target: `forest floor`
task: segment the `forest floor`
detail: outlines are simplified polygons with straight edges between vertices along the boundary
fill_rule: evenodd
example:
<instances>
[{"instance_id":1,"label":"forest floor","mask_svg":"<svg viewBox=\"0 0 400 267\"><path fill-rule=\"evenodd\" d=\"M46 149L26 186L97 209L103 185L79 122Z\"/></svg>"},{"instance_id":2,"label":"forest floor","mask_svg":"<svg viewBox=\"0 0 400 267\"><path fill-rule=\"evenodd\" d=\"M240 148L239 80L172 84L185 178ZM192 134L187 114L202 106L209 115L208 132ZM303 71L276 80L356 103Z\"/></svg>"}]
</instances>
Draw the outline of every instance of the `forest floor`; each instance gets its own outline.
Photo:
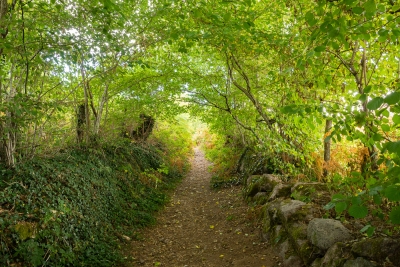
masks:
<instances>
[{"instance_id":1,"label":"forest floor","mask_svg":"<svg viewBox=\"0 0 400 267\"><path fill-rule=\"evenodd\" d=\"M145 229L140 233L141 239L133 241L129 249L129 257L133 259L129 266L201 267L199 266L216 267L226 266L235 267L268 267L279 266L276 255L270 247L262 240L255 216L256 212L243 201L241 187L231 187L217 190L210 187L210 180L211 176L208 170L210 163L205 159L204 154L200 149L196 147L191 170L188 175L178 187L172 196L169 204L158 215L156 225Z\"/></svg>"}]
</instances>

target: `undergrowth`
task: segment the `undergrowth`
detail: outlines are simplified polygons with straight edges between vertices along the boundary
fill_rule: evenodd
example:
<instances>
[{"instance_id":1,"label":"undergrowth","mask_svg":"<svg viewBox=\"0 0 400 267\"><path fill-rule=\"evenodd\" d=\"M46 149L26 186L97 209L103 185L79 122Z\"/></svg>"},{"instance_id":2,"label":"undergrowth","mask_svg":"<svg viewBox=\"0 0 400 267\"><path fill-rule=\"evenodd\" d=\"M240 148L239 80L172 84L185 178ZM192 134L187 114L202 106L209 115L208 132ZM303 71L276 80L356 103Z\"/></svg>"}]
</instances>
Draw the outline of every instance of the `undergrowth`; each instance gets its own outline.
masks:
<instances>
[{"instance_id":1,"label":"undergrowth","mask_svg":"<svg viewBox=\"0 0 400 267\"><path fill-rule=\"evenodd\" d=\"M49 158L36 158L19 165L13 170L0 169L3 178L0 183L0 266L114 266L123 260L119 250L123 236L134 237L137 229L155 222L153 215L167 200L166 190L171 188L181 179L182 173L166 165L158 150L151 146L134 144L126 140L114 145L107 144L95 149L90 147L70 149Z\"/></svg>"}]
</instances>

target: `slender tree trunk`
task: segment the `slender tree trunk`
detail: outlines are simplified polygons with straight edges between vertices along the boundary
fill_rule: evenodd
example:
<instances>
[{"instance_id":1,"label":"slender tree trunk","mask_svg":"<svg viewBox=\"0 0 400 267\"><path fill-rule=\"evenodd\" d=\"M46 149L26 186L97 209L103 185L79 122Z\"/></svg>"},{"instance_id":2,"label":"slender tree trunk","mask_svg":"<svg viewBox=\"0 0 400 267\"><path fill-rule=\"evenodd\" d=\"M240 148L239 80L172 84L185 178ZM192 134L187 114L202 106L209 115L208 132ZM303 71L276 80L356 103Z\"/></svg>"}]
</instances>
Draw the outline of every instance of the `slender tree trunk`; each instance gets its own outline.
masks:
<instances>
[{"instance_id":1,"label":"slender tree trunk","mask_svg":"<svg viewBox=\"0 0 400 267\"><path fill-rule=\"evenodd\" d=\"M14 113L10 111L6 111L3 117L0 121L0 162L7 166L11 167L15 165L15 151L17 139L16 136L16 127L14 119ZM12 0L10 4L8 0L0 0L0 30L3 32L0 34L0 38L4 40L8 34L8 24L7 17L9 13L9 10L14 10L16 4L16 0ZM11 67L10 74L9 90L8 94L2 94L7 91L7 85L4 85L0 79L0 103L3 104L12 101L16 92L14 87L13 89L13 76L14 62ZM3 56L3 49L4 48L0 47L0 56Z\"/></svg>"},{"instance_id":2,"label":"slender tree trunk","mask_svg":"<svg viewBox=\"0 0 400 267\"><path fill-rule=\"evenodd\" d=\"M2 124L0 128L2 135L1 134L0 155L3 156L1 160L6 166L11 167L15 166L16 161L15 158L15 154L17 142L17 130L18 128L16 122L15 113L11 110L7 110L5 113L5 117L3 121L0 122ZM14 101L14 98L17 92L15 87L13 83L14 77L14 71L15 63L13 62L10 69L9 76L8 93L5 97L4 102L10 103Z\"/></svg>"},{"instance_id":3,"label":"slender tree trunk","mask_svg":"<svg viewBox=\"0 0 400 267\"><path fill-rule=\"evenodd\" d=\"M325 165L323 173L323 174L325 178L328 174L329 173L327 167L331 158L331 142L330 138L328 139L325 138L324 143L324 165ZM326 122L325 131L325 135L323 136L327 136L332 127L332 120L327 119Z\"/></svg>"},{"instance_id":4,"label":"slender tree trunk","mask_svg":"<svg viewBox=\"0 0 400 267\"><path fill-rule=\"evenodd\" d=\"M80 104L78 107L76 114L77 118L77 141L80 145L85 139L85 132L86 126L85 128L86 117L85 106L84 104Z\"/></svg>"},{"instance_id":5,"label":"slender tree trunk","mask_svg":"<svg viewBox=\"0 0 400 267\"><path fill-rule=\"evenodd\" d=\"M94 134L97 135L99 134L100 125L103 112L105 106L108 99L108 91L109 85L110 84L106 83L99 105L97 113L97 115L95 118L94 130Z\"/></svg>"},{"instance_id":6,"label":"slender tree trunk","mask_svg":"<svg viewBox=\"0 0 400 267\"><path fill-rule=\"evenodd\" d=\"M84 111L84 123L79 124L81 131L83 127L84 133L82 137L82 142L84 139L87 143L89 141L90 129L89 130L90 124L89 101L89 82L87 79L86 74L84 69L83 60L81 63L81 73L83 82L84 96L84 105L83 103ZM79 114L78 121L80 117L81 115L82 117L82 111L83 111L81 106L79 106ZM79 141L79 137L78 135L78 139Z\"/></svg>"}]
</instances>

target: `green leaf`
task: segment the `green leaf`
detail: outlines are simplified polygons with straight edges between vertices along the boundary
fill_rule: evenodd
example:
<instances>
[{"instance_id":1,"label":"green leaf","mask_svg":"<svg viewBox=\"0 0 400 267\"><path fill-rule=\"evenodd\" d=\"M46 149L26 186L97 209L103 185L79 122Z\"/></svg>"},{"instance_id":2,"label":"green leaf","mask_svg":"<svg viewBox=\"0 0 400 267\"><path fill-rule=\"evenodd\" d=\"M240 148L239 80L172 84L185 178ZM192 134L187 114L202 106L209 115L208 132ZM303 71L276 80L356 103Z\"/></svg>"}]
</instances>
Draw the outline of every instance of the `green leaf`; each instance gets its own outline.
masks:
<instances>
[{"instance_id":1,"label":"green leaf","mask_svg":"<svg viewBox=\"0 0 400 267\"><path fill-rule=\"evenodd\" d=\"M355 2L357 1L355 0L344 0L344 3L349 6L350 6Z\"/></svg>"},{"instance_id":2,"label":"green leaf","mask_svg":"<svg viewBox=\"0 0 400 267\"><path fill-rule=\"evenodd\" d=\"M333 208L334 206L335 208L335 203L331 202L330 202L323 207L325 210L329 210Z\"/></svg>"},{"instance_id":3,"label":"green leaf","mask_svg":"<svg viewBox=\"0 0 400 267\"><path fill-rule=\"evenodd\" d=\"M390 126L386 124L382 124L381 127L382 131L387 132L389 132L391 128L390 127Z\"/></svg>"},{"instance_id":4,"label":"green leaf","mask_svg":"<svg viewBox=\"0 0 400 267\"><path fill-rule=\"evenodd\" d=\"M398 142L389 142L385 144L386 149L391 153L398 153L396 154L400 155L400 141L396 141Z\"/></svg>"},{"instance_id":5,"label":"green leaf","mask_svg":"<svg viewBox=\"0 0 400 267\"><path fill-rule=\"evenodd\" d=\"M317 52L322 52L326 50L326 46L318 46L314 48L314 51Z\"/></svg>"},{"instance_id":6,"label":"green leaf","mask_svg":"<svg viewBox=\"0 0 400 267\"><path fill-rule=\"evenodd\" d=\"M386 29L380 29L378 32L379 36L386 37L388 35L389 31Z\"/></svg>"},{"instance_id":7,"label":"green leaf","mask_svg":"<svg viewBox=\"0 0 400 267\"><path fill-rule=\"evenodd\" d=\"M332 197L332 201L342 200L346 199L346 196L342 194L334 194Z\"/></svg>"},{"instance_id":8,"label":"green leaf","mask_svg":"<svg viewBox=\"0 0 400 267\"><path fill-rule=\"evenodd\" d=\"M400 224L400 206L396 206L398 207L394 207L391 211L389 215L389 217L393 224Z\"/></svg>"},{"instance_id":9,"label":"green leaf","mask_svg":"<svg viewBox=\"0 0 400 267\"><path fill-rule=\"evenodd\" d=\"M347 205L347 203L345 202L337 202L335 205L335 209L336 213L340 213L339 214L343 212L345 209L346 211Z\"/></svg>"},{"instance_id":10,"label":"green leaf","mask_svg":"<svg viewBox=\"0 0 400 267\"><path fill-rule=\"evenodd\" d=\"M365 232L369 238L370 237L373 235L375 229L376 228L372 226L368 224L369 225L367 225L360 230L361 233L364 233Z\"/></svg>"},{"instance_id":11,"label":"green leaf","mask_svg":"<svg viewBox=\"0 0 400 267\"><path fill-rule=\"evenodd\" d=\"M384 196L388 198L389 201L400 201L400 187L396 185L389 185L384 191Z\"/></svg>"},{"instance_id":12,"label":"green leaf","mask_svg":"<svg viewBox=\"0 0 400 267\"><path fill-rule=\"evenodd\" d=\"M371 91L372 87L373 86L369 85L365 87L363 91L365 95L366 94L367 94Z\"/></svg>"},{"instance_id":13,"label":"green leaf","mask_svg":"<svg viewBox=\"0 0 400 267\"><path fill-rule=\"evenodd\" d=\"M398 29L392 29L392 33L395 37L399 37L400 35L400 30Z\"/></svg>"},{"instance_id":14,"label":"green leaf","mask_svg":"<svg viewBox=\"0 0 400 267\"><path fill-rule=\"evenodd\" d=\"M297 113L297 111L294 105L287 105L289 106L285 106L281 108L281 112L287 114L293 114Z\"/></svg>"},{"instance_id":15,"label":"green leaf","mask_svg":"<svg viewBox=\"0 0 400 267\"><path fill-rule=\"evenodd\" d=\"M392 119L394 124L400 124L400 115L399 114L395 114Z\"/></svg>"},{"instance_id":16,"label":"green leaf","mask_svg":"<svg viewBox=\"0 0 400 267\"><path fill-rule=\"evenodd\" d=\"M370 110L375 110L377 109L383 104L384 100L382 97L377 97L368 102L367 107Z\"/></svg>"},{"instance_id":17,"label":"green leaf","mask_svg":"<svg viewBox=\"0 0 400 267\"><path fill-rule=\"evenodd\" d=\"M376 10L376 5L374 0L370 0L366 2L363 6L366 12L373 14L375 14Z\"/></svg>"},{"instance_id":18,"label":"green leaf","mask_svg":"<svg viewBox=\"0 0 400 267\"><path fill-rule=\"evenodd\" d=\"M365 102L367 99L367 95L365 94L361 94L359 98L359 99L361 102Z\"/></svg>"},{"instance_id":19,"label":"green leaf","mask_svg":"<svg viewBox=\"0 0 400 267\"><path fill-rule=\"evenodd\" d=\"M372 226L368 228L366 232L368 237L370 237L374 234L375 228L376 227L372 227Z\"/></svg>"},{"instance_id":20,"label":"green leaf","mask_svg":"<svg viewBox=\"0 0 400 267\"><path fill-rule=\"evenodd\" d=\"M400 9L400 4L395 4L397 5L393 5L391 9L391 11L396 12Z\"/></svg>"},{"instance_id":21,"label":"green leaf","mask_svg":"<svg viewBox=\"0 0 400 267\"><path fill-rule=\"evenodd\" d=\"M373 196L373 200L376 205L380 205L382 202L382 197L378 194L374 195Z\"/></svg>"},{"instance_id":22,"label":"green leaf","mask_svg":"<svg viewBox=\"0 0 400 267\"><path fill-rule=\"evenodd\" d=\"M363 202L362 201L360 196L355 196L357 197L352 197L351 200L352 204L355 205L359 205Z\"/></svg>"},{"instance_id":23,"label":"green leaf","mask_svg":"<svg viewBox=\"0 0 400 267\"><path fill-rule=\"evenodd\" d=\"M339 44L335 42L333 42L332 41L331 46L334 50L339 50L340 48Z\"/></svg>"},{"instance_id":24,"label":"green leaf","mask_svg":"<svg viewBox=\"0 0 400 267\"><path fill-rule=\"evenodd\" d=\"M368 208L362 205L352 205L348 210L349 215L352 216L357 219L365 218L368 214Z\"/></svg>"},{"instance_id":25,"label":"green leaf","mask_svg":"<svg viewBox=\"0 0 400 267\"><path fill-rule=\"evenodd\" d=\"M315 15L312 13L311 12L307 12L307 15L306 13L305 18L307 22L310 26L314 26L316 24L317 20L315 20Z\"/></svg>"},{"instance_id":26,"label":"green leaf","mask_svg":"<svg viewBox=\"0 0 400 267\"><path fill-rule=\"evenodd\" d=\"M225 22L226 20L226 22L230 20L231 16L231 13L229 12L225 14L224 14L223 18Z\"/></svg>"},{"instance_id":27,"label":"green leaf","mask_svg":"<svg viewBox=\"0 0 400 267\"><path fill-rule=\"evenodd\" d=\"M354 13L358 15L362 14L364 10L363 8L359 7L355 7L352 9L353 13Z\"/></svg>"},{"instance_id":28,"label":"green leaf","mask_svg":"<svg viewBox=\"0 0 400 267\"><path fill-rule=\"evenodd\" d=\"M187 48L183 47L179 47L178 50L178 52L185 53L189 52L188 51Z\"/></svg>"},{"instance_id":29,"label":"green leaf","mask_svg":"<svg viewBox=\"0 0 400 267\"><path fill-rule=\"evenodd\" d=\"M394 92L385 97L384 102L390 105L392 105L396 104L400 102L400 92Z\"/></svg>"},{"instance_id":30,"label":"green leaf","mask_svg":"<svg viewBox=\"0 0 400 267\"><path fill-rule=\"evenodd\" d=\"M383 140L384 139L382 135L378 133L377 133L372 136L373 140L378 142Z\"/></svg>"}]
</instances>

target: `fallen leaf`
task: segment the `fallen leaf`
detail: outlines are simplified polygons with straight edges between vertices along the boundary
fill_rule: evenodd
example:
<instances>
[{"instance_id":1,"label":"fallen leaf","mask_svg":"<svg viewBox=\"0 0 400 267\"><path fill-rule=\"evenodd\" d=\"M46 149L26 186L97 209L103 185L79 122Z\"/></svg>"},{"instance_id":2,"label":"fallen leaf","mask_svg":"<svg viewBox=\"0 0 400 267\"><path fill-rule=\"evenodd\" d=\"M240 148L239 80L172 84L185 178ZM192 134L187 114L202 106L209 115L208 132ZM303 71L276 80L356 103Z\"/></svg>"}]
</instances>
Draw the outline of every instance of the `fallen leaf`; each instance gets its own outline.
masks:
<instances>
[{"instance_id":1,"label":"fallen leaf","mask_svg":"<svg viewBox=\"0 0 400 267\"><path fill-rule=\"evenodd\" d=\"M214 229L214 225L210 225L210 229Z\"/></svg>"}]
</instances>

